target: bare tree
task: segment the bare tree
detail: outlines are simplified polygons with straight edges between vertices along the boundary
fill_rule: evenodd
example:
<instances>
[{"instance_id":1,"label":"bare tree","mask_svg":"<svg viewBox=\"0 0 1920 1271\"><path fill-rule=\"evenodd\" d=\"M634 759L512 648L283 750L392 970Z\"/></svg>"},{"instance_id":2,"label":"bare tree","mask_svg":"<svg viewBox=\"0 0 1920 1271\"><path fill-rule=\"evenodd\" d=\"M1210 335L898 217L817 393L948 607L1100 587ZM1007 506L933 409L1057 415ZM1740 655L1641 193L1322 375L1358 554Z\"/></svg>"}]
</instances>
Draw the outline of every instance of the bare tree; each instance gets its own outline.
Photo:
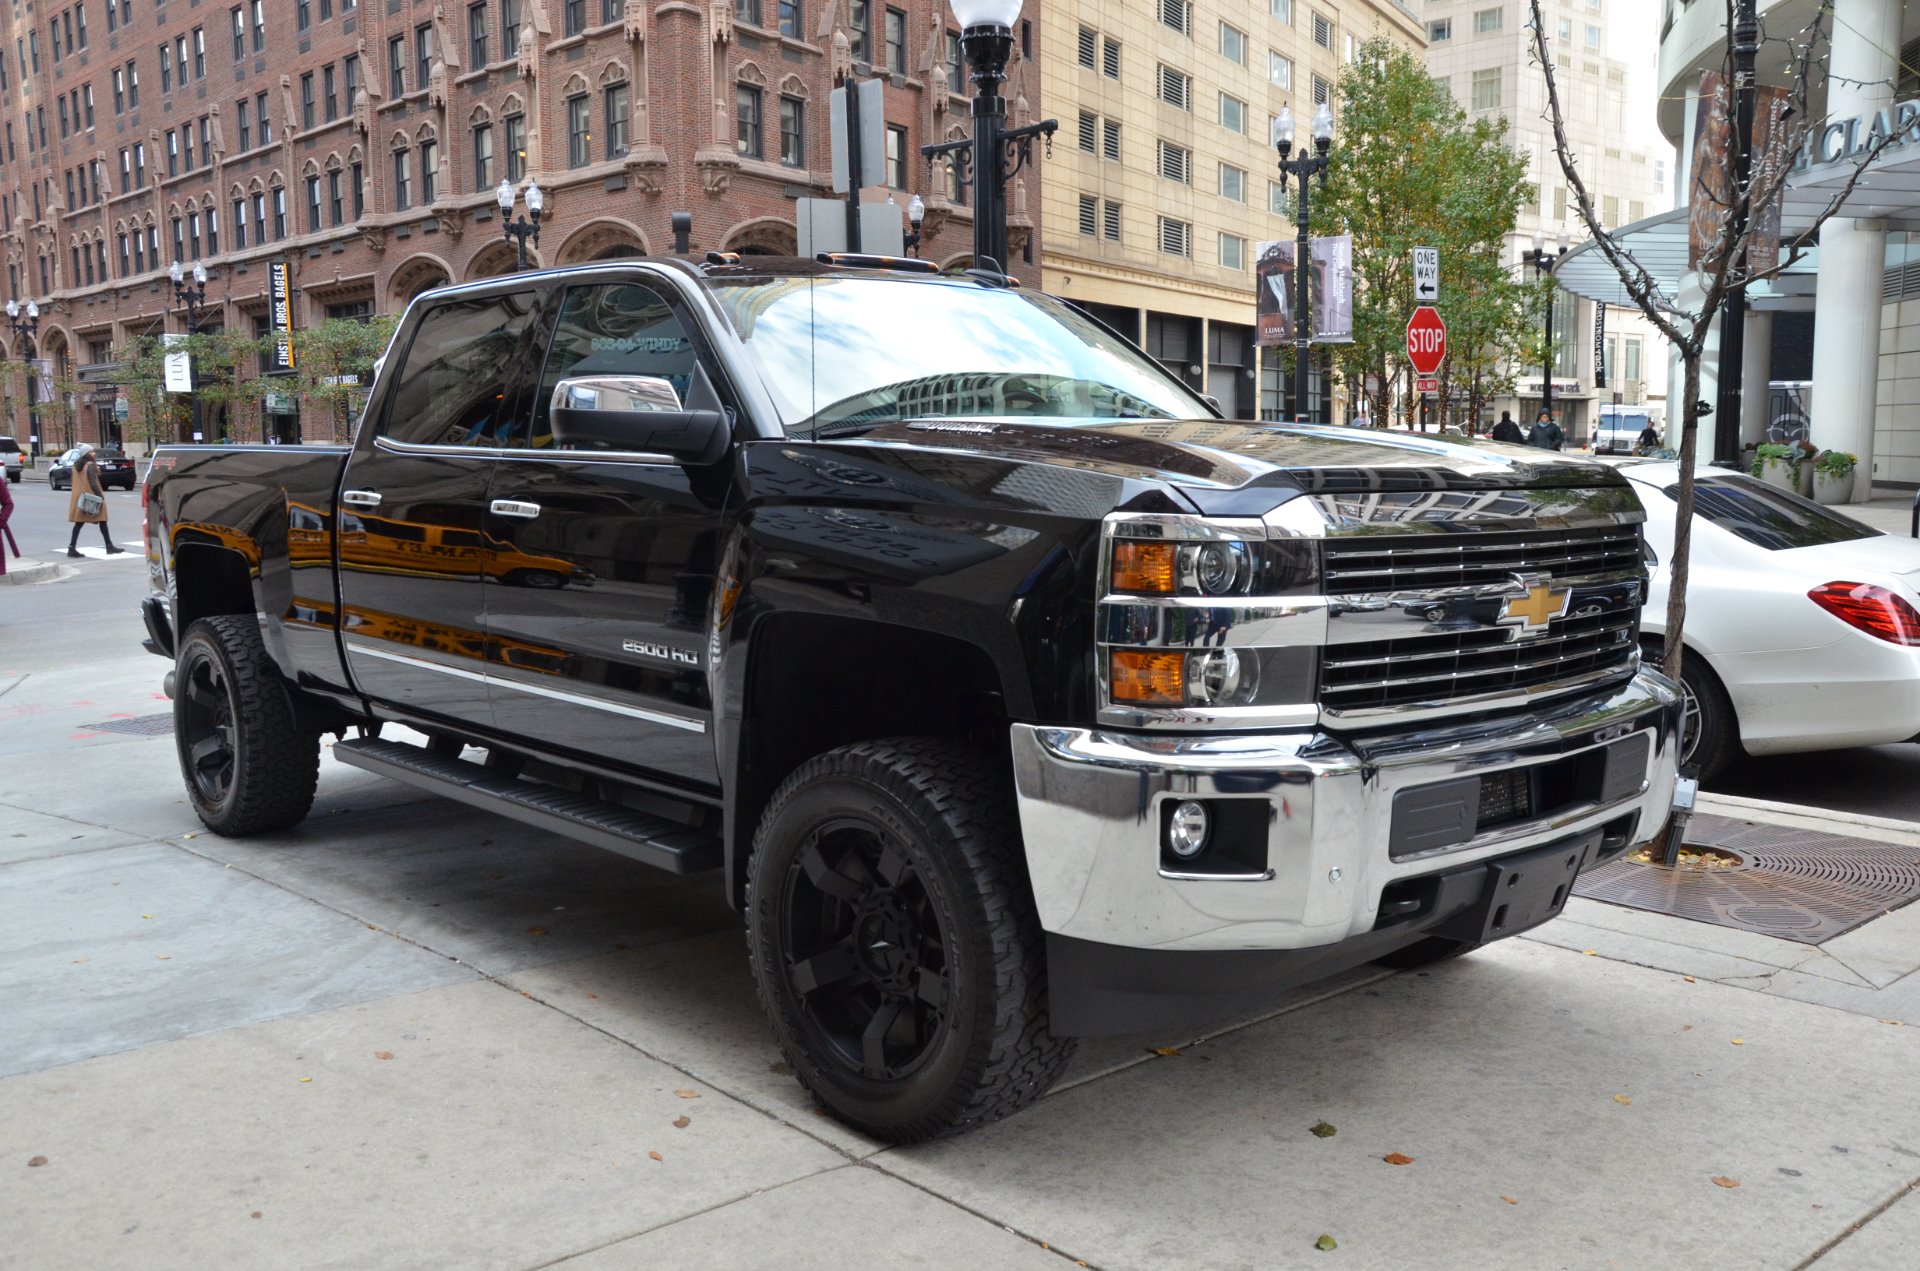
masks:
<instances>
[{"instance_id":1,"label":"bare tree","mask_svg":"<svg viewBox=\"0 0 1920 1271\"><path fill-rule=\"evenodd\" d=\"M1632 302L1677 349L1684 369L1680 411L1679 480L1663 668L1676 681L1682 672L1698 417L1708 412L1700 400L1701 363L1712 324L1736 294L1795 265L1817 243L1820 228L1844 206L1866 168L1901 134L1878 137L1855 158L1849 175L1807 227L1780 240L1777 263L1755 269L1749 262L1749 249L1756 242L1755 219L1778 207L1795 157L1809 145L1817 125L1809 108L1815 73L1826 73L1829 7L1817 7L1809 23L1785 41L1792 78L1765 152L1751 156L1750 169L1743 177L1738 152L1749 139L1738 136L1704 168L1697 163L1689 175L1689 203L1699 215L1705 203L1717 224L1694 272L1699 298L1683 305L1678 294L1662 285L1602 224L1566 133L1562 102L1540 0L1529 0L1533 55L1545 79L1548 112L1561 168L1594 246L1615 270ZM1741 72L1751 77L1757 28L1736 24L1735 0L1726 0L1728 41L1723 83L1731 94ZM1744 65L1734 64L1741 35L1747 37ZM1720 374L1740 375L1740 367L1722 367ZM1738 428L1739 420L1722 420L1720 426ZM1755 22L1748 8L1745 23Z\"/></svg>"}]
</instances>

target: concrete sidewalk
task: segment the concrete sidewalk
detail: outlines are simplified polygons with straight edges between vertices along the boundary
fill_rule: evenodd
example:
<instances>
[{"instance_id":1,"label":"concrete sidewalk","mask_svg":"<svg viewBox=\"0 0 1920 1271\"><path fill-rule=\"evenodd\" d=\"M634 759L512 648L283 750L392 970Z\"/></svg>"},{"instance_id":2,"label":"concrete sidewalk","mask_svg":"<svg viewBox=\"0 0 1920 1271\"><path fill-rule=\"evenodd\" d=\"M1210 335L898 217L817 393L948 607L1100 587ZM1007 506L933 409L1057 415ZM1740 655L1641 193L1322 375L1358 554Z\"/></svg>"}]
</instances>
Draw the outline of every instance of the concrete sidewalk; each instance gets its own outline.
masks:
<instances>
[{"instance_id":1,"label":"concrete sidewalk","mask_svg":"<svg viewBox=\"0 0 1920 1271\"><path fill-rule=\"evenodd\" d=\"M1920 1230L1920 1106L1910 1096L1919 1052L1920 909L1901 910L1817 948L1579 900L1548 927L1423 974L1355 973L1204 1038L1151 1036L1089 1042L1063 1085L1029 1113L969 1136L910 1149L884 1149L819 1114L785 1069L754 1004L739 927L711 880L673 878L326 763L314 815L294 832L242 842L207 835L184 804L170 737L129 735L161 712L158 659L140 656L0 681L0 1214L0 1267L972 1267L1760 1268L1910 1267ZM1721 799L1708 810L1769 820L1806 814ZM1920 827L1859 825L1845 831L1920 845Z\"/></svg>"}]
</instances>

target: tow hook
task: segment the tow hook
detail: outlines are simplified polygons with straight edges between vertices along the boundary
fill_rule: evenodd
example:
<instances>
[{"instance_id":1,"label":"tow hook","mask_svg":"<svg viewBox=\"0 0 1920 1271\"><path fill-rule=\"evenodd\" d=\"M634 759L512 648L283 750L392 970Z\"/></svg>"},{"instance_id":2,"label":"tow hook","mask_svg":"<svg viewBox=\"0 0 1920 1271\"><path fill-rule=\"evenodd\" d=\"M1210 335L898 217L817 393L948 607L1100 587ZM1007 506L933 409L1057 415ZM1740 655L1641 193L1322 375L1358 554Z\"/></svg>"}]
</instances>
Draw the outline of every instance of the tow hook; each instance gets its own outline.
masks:
<instances>
[{"instance_id":1,"label":"tow hook","mask_svg":"<svg viewBox=\"0 0 1920 1271\"><path fill-rule=\"evenodd\" d=\"M1676 779L1668 821L1653 855L1662 865L1676 865L1687 825L1694 811L1698 792L1698 779L1693 777L1681 776Z\"/></svg>"}]
</instances>

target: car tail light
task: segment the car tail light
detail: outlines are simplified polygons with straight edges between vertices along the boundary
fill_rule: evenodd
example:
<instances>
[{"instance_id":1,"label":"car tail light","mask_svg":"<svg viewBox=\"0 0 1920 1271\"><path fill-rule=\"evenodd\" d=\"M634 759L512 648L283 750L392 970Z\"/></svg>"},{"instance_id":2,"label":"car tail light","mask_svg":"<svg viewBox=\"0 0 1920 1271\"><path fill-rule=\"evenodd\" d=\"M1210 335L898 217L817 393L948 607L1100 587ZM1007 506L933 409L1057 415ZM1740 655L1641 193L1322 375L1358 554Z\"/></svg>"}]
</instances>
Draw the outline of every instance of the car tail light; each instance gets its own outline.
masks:
<instances>
[{"instance_id":1,"label":"car tail light","mask_svg":"<svg viewBox=\"0 0 1920 1271\"><path fill-rule=\"evenodd\" d=\"M1904 598L1881 586L1836 580L1815 588L1807 594L1815 603L1850 626L1877 638L1908 647L1920 646L1920 613Z\"/></svg>"}]
</instances>

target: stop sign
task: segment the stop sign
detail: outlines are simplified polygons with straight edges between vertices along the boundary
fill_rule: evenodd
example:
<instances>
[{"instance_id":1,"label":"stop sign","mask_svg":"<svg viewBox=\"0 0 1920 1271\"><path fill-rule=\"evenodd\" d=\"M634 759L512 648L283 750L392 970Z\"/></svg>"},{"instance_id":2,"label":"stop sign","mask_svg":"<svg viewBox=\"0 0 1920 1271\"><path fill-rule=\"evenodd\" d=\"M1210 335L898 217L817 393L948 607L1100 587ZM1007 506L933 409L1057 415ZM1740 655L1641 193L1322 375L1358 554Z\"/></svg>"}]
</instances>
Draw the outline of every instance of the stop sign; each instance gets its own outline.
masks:
<instances>
[{"instance_id":1,"label":"stop sign","mask_svg":"<svg viewBox=\"0 0 1920 1271\"><path fill-rule=\"evenodd\" d=\"M1425 305L1416 308L1406 328L1406 345L1409 358L1415 371L1422 376L1430 376L1436 373L1444 359L1446 351L1446 327L1437 310Z\"/></svg>"}]
</instances>

